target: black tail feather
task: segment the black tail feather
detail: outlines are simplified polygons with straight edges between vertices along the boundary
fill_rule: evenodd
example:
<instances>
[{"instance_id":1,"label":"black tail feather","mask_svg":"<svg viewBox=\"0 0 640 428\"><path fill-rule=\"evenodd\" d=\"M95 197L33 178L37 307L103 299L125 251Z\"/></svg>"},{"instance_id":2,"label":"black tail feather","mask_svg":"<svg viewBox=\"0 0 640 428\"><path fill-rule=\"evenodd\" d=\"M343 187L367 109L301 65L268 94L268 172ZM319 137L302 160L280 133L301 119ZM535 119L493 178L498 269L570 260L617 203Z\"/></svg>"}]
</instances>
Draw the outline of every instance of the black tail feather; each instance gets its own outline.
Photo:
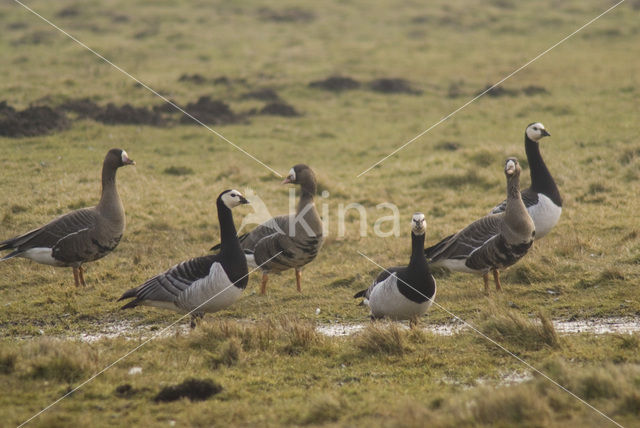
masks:
<instances>
[{"instance_id":1,"label":"black tail feather","mask_svg":"<svg viewBox=\"0 0 640 428\"><path fill-rule=\"evenodd\" d=\"M139 305L141 301L141 300L137 298L137 288L133 288L128 290L118 299L118 301L122 301L122 300L131 298L135 298L134 300L129 302L120 308L122 309L126 309L135 307Z\"/></svg>"},{"instance_id":2,"label":"black tail feather","mask_svg":"<svg viewBox=\"0 0 640 428\"><path fill-rule=\"evenodd\" d=\"M430 259L432 258L434 254L438 253L441 248L448 243L448 241L456 234L452 234L442 239L441 241L434 245L425 249L424 251L426 259Z\"/></svg>"},{"instance_id":3,"label":"black tail feather","mask_svg":"<svg viewBox=\"0 0 640 428\"><path fill-rule=\"evenodd\" d=\"M356 298L364 298L368 289L364 289L356 293L353 297Z\"/></svg>"}]
</instances>

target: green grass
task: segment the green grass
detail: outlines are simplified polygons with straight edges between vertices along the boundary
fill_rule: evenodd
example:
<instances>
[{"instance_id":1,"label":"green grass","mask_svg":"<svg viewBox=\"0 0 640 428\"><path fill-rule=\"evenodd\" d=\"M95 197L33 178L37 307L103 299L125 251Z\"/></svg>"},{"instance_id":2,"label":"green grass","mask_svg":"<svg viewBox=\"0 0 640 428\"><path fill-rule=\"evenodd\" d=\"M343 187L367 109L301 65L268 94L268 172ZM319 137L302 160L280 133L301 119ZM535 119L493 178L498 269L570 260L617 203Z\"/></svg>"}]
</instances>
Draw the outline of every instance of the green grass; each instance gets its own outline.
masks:
<instances>
[{"instance_id":1,"label":"green grass","mask_svg":"<svg viewBox=\"0 0 640 428\"><path fill-rule=\"evenodd\" d=\"M356 252L360 251L385 266L406 262L409 251L408 223L412 212L423 211L428 221L427 243L433 243L488 212L506 194L502 164L512 154L527 168L522 139L526 124L541 120L553 136L542 141L542 152L565 200L561 221L520 263L503 273L503 294L484 297L481 277L439 273L437 302L554 377L626 426L638 424L638 336L573 334L559 337L544 320L640 315L640 229L637 222L640 155L637 114L639 75L637 2L627 2L505 82L506 96L484 96L359 179L356 175L607 8L602 2L409 2L234 2L32 2L28 5L154 89L184 106L206 96L226 102L237 115L260 110L268 103L244 94L270 88L301 116L248 115L245 120L212 128L282 174L301 161L312 165L329 197L317 199L318 207L328 206L330 233L318 258L304 270L302 295L296 292L293 272L271 277L267 296L257 295L258 276L252 276L244 297L228 310L207 317L201 329L154 340L36 419L36 425L111 424L246 425L425 426L511 426L602 426L606 420L541 378L510 386L502 378L525 367L469 330L448 338L375 323L353 338L325 338L314 331L315 323L368 321L367 313L352 298L379 270ZM53 268L18 259L2 262L0 380L11 393L0 397L0 415L7 425L17 425L137 345L139 340L105 339L87 345L68 338L122 321L148 333L174 322L178 315L144 307L124 312L116 301L122 292L186 258L204 254L219 238L214 199L225 188L254 189L275 215L288 211L287 189L278 185L278 177L200 126L174 123L165 126L107 125L89 119L73 120L69 129L48 135L16 139L1 137L0 240L22 233L72 209L93 204L99 196L99 171L104 154L112 147L124 148L138 164L118 171L118 186L127 214L127 230L117 250L86 268L87 289L74 289L70 269ZM13 2L0 5L1 98L17 109L87 98L97 103L151 108L163 102ZM160 389L191 379L210 379L224 389L206 401L153 402ZM400 210L401 236L382 239L372 234L375 220L390 212L375 206L392 201ZM344 238L338 236L338 208L356 201L366 206L368 236L360 237L358 213L348 211ZM309 87L309 83L338 75L361 82L357 89L335 92ZM387 94L371 90L371 82L383 78L406 79L416 93ZM446 324L452 317L434 306L421 324ZM243 206L234 212L237 224L251 209ZM128 375L133 366L143 367L143 375Z\"/></svg>"}]
</instances>

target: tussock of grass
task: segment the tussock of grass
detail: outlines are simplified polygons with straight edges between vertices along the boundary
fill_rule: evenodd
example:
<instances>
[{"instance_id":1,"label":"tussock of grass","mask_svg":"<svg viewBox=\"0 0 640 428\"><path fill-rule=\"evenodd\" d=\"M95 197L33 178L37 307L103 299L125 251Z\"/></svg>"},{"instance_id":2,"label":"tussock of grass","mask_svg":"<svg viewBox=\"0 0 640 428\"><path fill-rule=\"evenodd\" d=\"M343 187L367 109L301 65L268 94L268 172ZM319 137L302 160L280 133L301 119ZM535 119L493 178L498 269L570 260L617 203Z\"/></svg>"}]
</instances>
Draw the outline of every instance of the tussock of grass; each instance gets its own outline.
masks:
<instances>
[{"instance_id":1,"label":"tussock of grass","mask_svg":"<svg viewBox=\"0 0 640 428\"><path fill-rule=\"evenodd\" d=\"M211 359L211 364L214 369L220 366L220 365L231 366L238 364L244 357L244 352L241 341L237 338L230 338L221 345L219 353Z\"/></svg>"},{"instance_id":2,"label":"tussock of grass","mask_svg":"<svg viewBox=\"0 0 640 428\"><path fill-rule=\"evenodd\" d=\"M166 168L163 172L168 175L181 176L190 175L194 173L194 170L188 167L180 166L173 166Z\"/></svg>"},{"instance_id":3,"label":"tussock of grass","mask_svg":"<svg viewBox=\"0 0 640 428\"><path fill-rule=\"evenodd\" d=\"M368 354L376 354L380 353L392 355L403 355L412 350L410 346L407 342L407 332L403 331L398 325L394 323L372 322L359 334L354 339L354 345L362 352Z\"/></svg>"},{"instance_id":4,"label":"tussock of grass","mask_svg":"<svg viewBox=\"0 0 640 428\"><path fill-rule=\"evenodd\" d=\"M97 357L91 349L83 345L52 339L42 339L28 348L26 357L29 368L26 376L35 379L39 379L52 380L71 383L77 381L86 376L97 367Z\"/></svg>"},{"instance_id":5,"label":"tussock of grass","mask_svg":"<svg viewBox=\"0 0 640 428\"><path fill-rule=\"evenodd\" d=\"M0 374L10 374L14 372L15 367L17 359L17 354L13 352L8 352L3 350L0 354Z\"/></svg>"},{"instance_id":6,"label":"tussock of grass","mask_svg":"<svg viewBox=\"0 0 640 428\"><path fill-rule=\"evenodd\" d=\"M546 400L533 392L531 387L523 387L521 388L481 389L472 401L468 405L466 409L460 405L458 417L462 420L492 426L524 425L529 426L546 426L553 420L552 412Z\"/></svg>"},{"instance_id":7,"label":"tussock of grass","mask_svg":"<svg viewBox=\"0 0 640 428\"><path fill-rule=\"evenodd\" d=\"M300 423L305 425L314 424L323 424L329 422L336 422L344 412L346 407L343 401L330 394L322 394L313 398L306 412L301 419Z\"/></svg>"},{"instance_id":8,"label":"tussock of grass","mask_svg":"<svg viewBox=\"0 0 640 428\"><path fill-rule=\"evenodd\" d=\"M529 350L538 350L545 347L556 348L560 348L560 342L559 337L550 319L542 313L537 314L540 321L539 324L515 311L511 310L498 308L496 305L490 305L483 315L484 319L480 325L481 330L490 337L498 342L511 344Z\"/></svg>"}]
</instances>

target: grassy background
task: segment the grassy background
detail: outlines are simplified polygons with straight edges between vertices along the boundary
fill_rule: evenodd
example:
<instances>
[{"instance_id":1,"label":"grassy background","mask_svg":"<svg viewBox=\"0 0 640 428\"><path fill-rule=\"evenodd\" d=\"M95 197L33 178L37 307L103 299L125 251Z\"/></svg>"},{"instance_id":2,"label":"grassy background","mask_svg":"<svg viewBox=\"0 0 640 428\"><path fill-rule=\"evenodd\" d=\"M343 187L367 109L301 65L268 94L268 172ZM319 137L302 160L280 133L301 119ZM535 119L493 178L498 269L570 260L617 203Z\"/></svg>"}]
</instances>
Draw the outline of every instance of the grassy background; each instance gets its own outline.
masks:
<instances>
[{"instance_id":1,"label":"grassy background","mask_svg":"<svg viewBox=\"0 0 640 428\"><path fill-rule=\"evenodd\" d=\"M636 315L640 314L638 201L640 153L637 118L640 6L630 0L503 84L515 96L483 97L363 177L355 178L360 172L604 10L609 2L492 2L326 2L315 4L258 2L29 2L31 7L151 87L182 105L206 95L227 102L236 113L262 108L265 102L243 98L244 93L268 87L303 114L299 117L251 116L246 123L212 127L282 174L299 161L312 165L330 196L317 204L328 204L330 235L318 259L305 270L302 295L296 294L293 272L272 277L268 296L255 295L257 280L253 276L244 298L227 311L211 316L202 333L156 340L39 418L39 424L108 423L251 424L423 425L427 420L440 425L585 423L600 427L604 419L538 379L513 387L500 380L504 371L523 370L514 360L469 333L444 338L384 329L368 332L376 340L391 340L392 353L364 344L368 336L346 339L318 338L306 322L365 321L368 314L350 298L379 270L355 252L362 251L384 266L409 258L408 220L414 211L424 211L428 222L427 242L434 242L484 214L504 197L503 160L515 154L526 167L522 134L528 122L542 121L553 136L542 141L542 153L566 200L560 223L524 260L504 273L504 294L485 298L479 277L450 273L439 276L438 302L461 317L483 326L536 366L546 367L579 392L598 390L590 399L628 426L638 422L638 337L576 335L538 346L512 340L487 324L494 317L525 331L528 327L505 315L508 307L525 320L542 309L553 320ZM115 300L123 291L186 258L202 254L219 239L214 200L223 188L255 189L274 214L288 210L287 192L276 176L199 126L109 126L90 120L77 120L64 132L22 139L0 138L2 178L0 197L1 238L9 238L69 210L95 203L99 195L99 168L108 148L123 147L139 165L119 170L118 185L127 213L127 232L115 253L86 267L87 290L73 288L70 269L57 269L18 259L1 264L2 376L12 392L0 399L4 422L16 425L134 345L122 339L82 344L47 337L98 330L105 323L121 320L163 327L177 315L147 308L121 313ZM16 4L0 5L2 21L0 99L19 109L88 97L96 103L153 107L162 101ZM399 206L402 221L400 238L359 237L357 216L347 216L346 237L337 237L337 205L355 202L367 206L369 233L380 214L376 204L389 201ZM225 387L213 402L156 404L150 401L161 387L191 377L210 377ZM377 78L404 78L422 94L386 94L373 91L366 85ZM348 76L363 83L360 89L335 93L307 86L332 75ZM273 334L264 346L235 331L244 327L256 335ZM435 324L451 320L449 315L434 308L423 321ZM127 397L116 396L114 388L129 382L137 392ZM204 75L204 83L178 81L184 73ZM621 383L625 385L616 393L587 386ZM143 376L130 377L126 371L135 364L143 367ZM527 96L521 90L535 84L546 92ZM171 167L193 170L184 176L165 173ZM229 363L215 363L229 353L240 355ZM223 75L230 84L213 84ZM236 319L259 323L247 327ZM239 208L237 219L251 210Z\"/></svg>"}]
</instances>

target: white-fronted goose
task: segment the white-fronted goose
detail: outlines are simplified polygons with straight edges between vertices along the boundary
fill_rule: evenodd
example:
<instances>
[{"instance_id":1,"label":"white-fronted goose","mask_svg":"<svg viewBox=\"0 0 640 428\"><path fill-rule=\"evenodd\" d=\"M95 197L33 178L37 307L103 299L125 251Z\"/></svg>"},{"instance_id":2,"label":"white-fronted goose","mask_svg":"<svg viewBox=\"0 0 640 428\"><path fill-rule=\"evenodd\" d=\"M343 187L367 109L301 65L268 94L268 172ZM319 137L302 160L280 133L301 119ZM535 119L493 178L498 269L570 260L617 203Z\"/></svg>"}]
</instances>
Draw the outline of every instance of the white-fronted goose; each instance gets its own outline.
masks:
<instances>
[{"instance_id":1,"label":"white-fronted goose","mask_svg":"<svg viewBox=\"0 0 640 428\"><path fill-rule=\"evenodd\" d=\"M289 215L275 217L266 222L240 237L241 246L245 252L249 265L253 267L260 267L263 273L261 284L261 294L265 293L269 272L278 273L293 268L295 269L297 290L301 292L301 269L315 258L323 242L323 225L314 203L317 186L315 175L311 168L303 164L298 164L291 169L282 184L292 183L300 185L301 193L296 213ZM211 249L217 249L217 245Z\"/></svg>"},{"instance_id":2,"label":"white-fronted goose","mask_svg":"<svg viewBox=\"0 0 640 428\"><path fill-rule=\"evenodd\" d=\"M119 167L136 163L122 149L111 149L105 157L102 170L102 192L100 202L94 207L76 210L61 216L39 228L0 243L0 250L14 250L0 260L6 260L13 257L23 257L44 264L61 267L72 267L76 286L86 286L83 274L82 264L102 258L116 248L125 230L125 215L124 208L116 188L116 172Z\"/></svg>"},{"instance_id":3,"label":"white-fronted goose","mask_svg":"<svg viewBox=\"0 0 640 428\"><path fill-rule=\"evenodd\" d=\"M370 308L372 319L387 317L393 320L409 320L412 325L417 322L417 318L425 313L431 306L436 293L436 283L431 273L424 254L424 246L426 227L425 214L417 213L412 216L412 251L409 265L405 267L392 267L381 272L370 287L355 294L354 298L364 298L363 303Z\"/></svg>"},{"instance_id":4,"label":"white-fronted goose","mask_svg":"<svg viewBox=\"0 0 640 428\"><path fill-rule=\"evenodd\" d=\"M562 199L556 184L547 167L540 153L539 142L544 136L550 136L542 123L536 122L527 126L525 133L525 148L530 170L531 186L521 192L523 201L535 225L537 239L544 237L557 223L562 213ZM491 211L492 214L504 212L506 204L506 200Z\"/></svg>"},{"instance_id":5,"label":"white-fronted goose","mask_svg":"<svg viewBox=\"0 0 640 428\"><path fill-rule=\"evenodd\" d=\"M246 259L238 240L231 209L241 204L250 203L236 190L226 190L219 195L216 202L221 236L220 253L189 259L150 279L143 284L124 293L119 300L134 298L121 309L133 308L139 305L144 305L167 309L182 313L193 312L191 327L195 326L196 320L205 314L219 311L228 307L238 299L248 283L248 269Z\"/></svg>"},{"instance_id":6,"label":"white-fronted goose","mask_svg":"<svg viewBox=\"0 0 640 428\"><path fill-rule=\"evenodd\" d=\"M521 197L519 189L519 178L522 171L516 158L508 158L505 165L505 174L507 178L507 196L505 212L497 214L490 214L474 222L459 232L444 239L437 244L425 250L425 254L431 265L445 267L453 271L483 274L485 292L489 292L488 281L488 272L492 270L497 290L501 290L498 269L502 269L512 265L522 258L527 253L533 242L535 235L535 229L534 224L526 209Z\"/></svg>"}]
</instances>

